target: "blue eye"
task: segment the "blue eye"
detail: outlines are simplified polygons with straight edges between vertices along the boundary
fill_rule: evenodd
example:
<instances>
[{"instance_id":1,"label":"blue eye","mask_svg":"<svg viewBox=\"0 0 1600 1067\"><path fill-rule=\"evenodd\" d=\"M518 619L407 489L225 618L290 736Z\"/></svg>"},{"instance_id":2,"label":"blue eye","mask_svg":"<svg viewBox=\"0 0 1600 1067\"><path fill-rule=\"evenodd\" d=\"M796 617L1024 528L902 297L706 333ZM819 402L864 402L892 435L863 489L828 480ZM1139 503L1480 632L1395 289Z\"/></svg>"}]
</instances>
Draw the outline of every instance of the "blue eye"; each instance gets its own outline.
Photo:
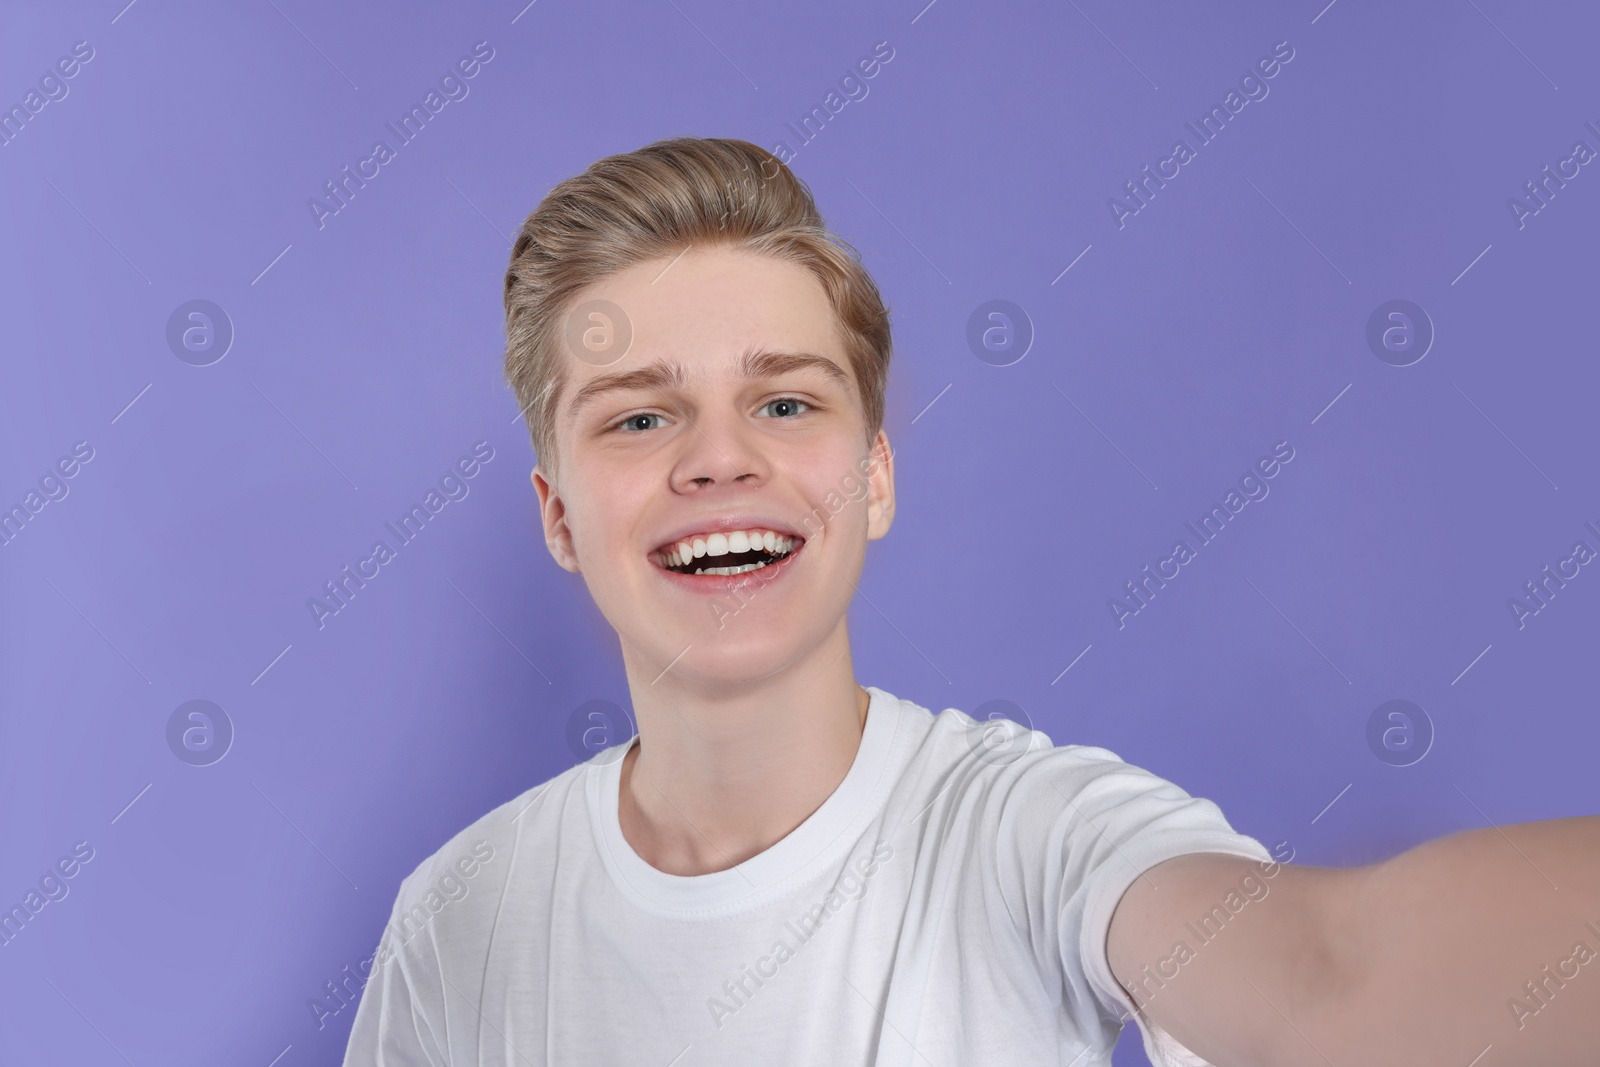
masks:
<instances>
[{"instance_id":1,"label":"blue eye","mask_svg":"<svg viewBox=\"0 0 1600 1067\"><path fill-rule=\"evenodd\" d=\"M781 418L792 418L801 412L794 410L796 405L802 408L807 408L810 404L797 398L789 397L782 397L769 402L764 407L769 409L776 405L785 405L790 409L787 414L771 416Z\"/></svg>"},{"instance_id":2,"label":"blue eye","mask_svg":"<svg viewBox=\"0 0 1600 1067\"><path fill-rule=\"evenodd\" d=\"M640 427L636 425L640 420L657 419L662 417L656 413L644 412L631 415L619 421L613 428L630 432L641 432L655 427L649 426Z\"/></svg>"}]
</instances>

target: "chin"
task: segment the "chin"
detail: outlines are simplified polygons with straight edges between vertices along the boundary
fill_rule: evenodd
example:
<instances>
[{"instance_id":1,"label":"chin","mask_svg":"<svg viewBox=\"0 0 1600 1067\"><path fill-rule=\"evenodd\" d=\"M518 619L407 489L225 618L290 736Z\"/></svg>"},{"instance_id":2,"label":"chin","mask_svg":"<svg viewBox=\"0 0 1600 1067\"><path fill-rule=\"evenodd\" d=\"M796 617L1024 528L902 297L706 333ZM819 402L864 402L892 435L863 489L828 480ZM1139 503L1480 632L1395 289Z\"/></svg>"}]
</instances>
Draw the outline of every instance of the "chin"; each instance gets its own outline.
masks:
<instances>
[{"instance_id":1,"label":"chin","mask_svg":"<svg viewBox=\"0 0 1600 1067\"><path fill-rule=\"evenodd\" d=\"M704 627L693 633L687 627L678 629L670 641L663 643L661 630L654 633L646 646L654 650L652 661L665 665L682 651L682 658L673 663L669 673L677 677L679 681L706 688L757 682L778 673L802 659L808 645L801 636L770 617L757 622L751 611L728 620L723 629L717 630L715 621L708 618Z\"/></svg>"}]
</instances>

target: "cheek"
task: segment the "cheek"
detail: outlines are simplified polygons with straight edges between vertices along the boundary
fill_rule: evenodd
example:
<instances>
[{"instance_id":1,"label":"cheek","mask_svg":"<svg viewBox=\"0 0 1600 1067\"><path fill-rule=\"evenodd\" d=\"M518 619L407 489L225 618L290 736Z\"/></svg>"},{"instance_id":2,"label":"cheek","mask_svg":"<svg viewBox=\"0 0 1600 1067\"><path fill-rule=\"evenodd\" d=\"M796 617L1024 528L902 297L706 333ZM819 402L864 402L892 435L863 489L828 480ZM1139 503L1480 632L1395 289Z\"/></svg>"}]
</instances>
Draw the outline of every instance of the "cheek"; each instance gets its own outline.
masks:
<instances>
[{"instance_id":1,"label":"cheek","mask_svg":"<svg viewBox=\"0 0 1600 1067\"><path fill-rule=\"evenodd\" d=\"M829 451L825 456L818 457L806 472L804 492L809 513L823 520L826 531L836 537L847 534L850 539L864 538L868 521L866 501L871 484L861 470L862 457L851 453Z\"/></svg>"},{"instance_id":2,"label":"cheek","mask_svg":"<svg viewBox=\"0 0 1600 1067\"><path fill-rule=\"evenodd\" d=\"M640 464L614 463L595 463L572 469L569 484L572 490L563 495L566 523L572 534L575 547L580 554L609 555L630 537L639 536L638 526L643 503L649 499L648 478Z\"/></svg>"},{"instance_id":3,"label":"cheek","mask_svg":"<svg viewBox=\"0 0 1600 1067\"><path fill-rule=\"evenodd\" d=\"M626 573L626 564L632 556L638 558L632 562L647 563L648 548L643 542L643 534L629 529L635 521L634 516L615 513L591 514L574 534L574 545L580 561L592 582L596 579L613 585L620 573Z\"/></svg>"},{"instance_id":4,"label":"cheek","mask_svg":"<svg viewBox=\"0 0 1600 1067\"><path fill-rule=\"evenodd\" d=\"M575 492L567 498L567 524L582 575L599 600L605 598L605 590L613 590L619 598L633 595L626 592L651 581L652 553L661 525L663 512L676 506L664 500L669 473L652 457L641 457L625 462L594 462L573 470Z\"/></svg>"}]
</instances>

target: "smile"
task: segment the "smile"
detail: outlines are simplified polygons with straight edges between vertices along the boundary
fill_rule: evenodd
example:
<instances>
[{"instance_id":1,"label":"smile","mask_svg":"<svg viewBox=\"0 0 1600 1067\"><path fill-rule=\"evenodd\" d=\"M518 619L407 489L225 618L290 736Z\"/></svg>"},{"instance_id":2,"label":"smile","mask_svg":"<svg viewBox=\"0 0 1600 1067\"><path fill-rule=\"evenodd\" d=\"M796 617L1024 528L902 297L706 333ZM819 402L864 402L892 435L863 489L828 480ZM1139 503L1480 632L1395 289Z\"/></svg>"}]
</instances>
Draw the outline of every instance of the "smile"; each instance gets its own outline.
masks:
<instances>
[{"instance_id":1,"label":"smile","mask_svg":"<svg viewBox=\"0 0 1600 1067\"><path fill-rule=\"evenodd\" d=\"M803 540L770 530L750 529L696 535L659 548L653 554L654 561L662 568L678 574L727 576L750 573L775 564L789 556L803 544Z\"/></svg>"}]
</instances>

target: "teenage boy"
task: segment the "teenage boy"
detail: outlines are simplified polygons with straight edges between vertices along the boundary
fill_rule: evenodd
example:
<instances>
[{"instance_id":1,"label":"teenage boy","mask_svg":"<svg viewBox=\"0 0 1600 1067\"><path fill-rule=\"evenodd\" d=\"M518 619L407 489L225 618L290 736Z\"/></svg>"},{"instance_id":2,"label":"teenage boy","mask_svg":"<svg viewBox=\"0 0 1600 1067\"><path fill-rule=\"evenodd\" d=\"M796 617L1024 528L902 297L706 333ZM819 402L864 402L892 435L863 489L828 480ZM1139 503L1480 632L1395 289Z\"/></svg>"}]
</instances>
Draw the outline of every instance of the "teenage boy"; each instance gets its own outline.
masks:
<instances>
[{"instance_id":1,"label":"teenage boy","mask_svg":"<svg viewBox=\"0 0 1600 1067\"><path fill-rule=\"evenodd\" d=\"M887 535L895 512L893 454L882 428L890 339L887 309L854 252L828 234L806 187L768 153L742 140L682 138L602 160L554 188L522 226L506 277L507 373L529 421L539 463L532 471L547 547L560 567L578 574L618 637L639 733L486 814L405 878L357 1013L345 1063L399 1067L536 1064L1107 1065L1123 1022L1135 1017L1155 1065L1596 1064L1600 1051L1600 816L1461 832L1363 869L1293 868L1229 825L1216 806L1097 747L1055 746L1044 733L925 708L855 680L846 621L868 542Z\"/></svg>"}]
</instances>

